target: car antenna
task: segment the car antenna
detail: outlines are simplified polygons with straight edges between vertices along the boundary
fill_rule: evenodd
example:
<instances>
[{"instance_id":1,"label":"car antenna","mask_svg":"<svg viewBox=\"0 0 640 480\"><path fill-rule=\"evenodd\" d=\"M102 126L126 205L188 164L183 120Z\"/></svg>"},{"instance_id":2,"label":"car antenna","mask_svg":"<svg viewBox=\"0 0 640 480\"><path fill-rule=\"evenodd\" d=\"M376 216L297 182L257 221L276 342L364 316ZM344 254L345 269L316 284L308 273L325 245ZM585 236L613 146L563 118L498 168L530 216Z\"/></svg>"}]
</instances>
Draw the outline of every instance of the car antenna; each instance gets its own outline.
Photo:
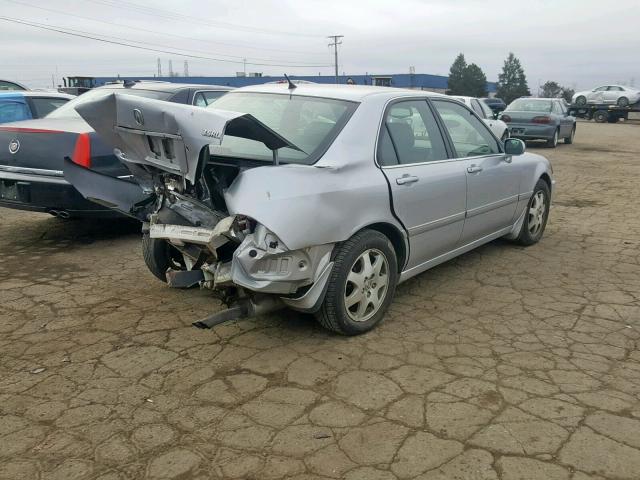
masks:
<instances>
[{"instance_id":1,"label":"car antenna","mask_svg":"<svg viewBox=\"0 0 640 480\"><path fill-rule=\"evenodd\" d=\"M290 79L286 73L285 72L284 76L286 79L288 83L288 89L290 90L292 90L298 87L290 80Z\"/></svg>"}]
</instances>

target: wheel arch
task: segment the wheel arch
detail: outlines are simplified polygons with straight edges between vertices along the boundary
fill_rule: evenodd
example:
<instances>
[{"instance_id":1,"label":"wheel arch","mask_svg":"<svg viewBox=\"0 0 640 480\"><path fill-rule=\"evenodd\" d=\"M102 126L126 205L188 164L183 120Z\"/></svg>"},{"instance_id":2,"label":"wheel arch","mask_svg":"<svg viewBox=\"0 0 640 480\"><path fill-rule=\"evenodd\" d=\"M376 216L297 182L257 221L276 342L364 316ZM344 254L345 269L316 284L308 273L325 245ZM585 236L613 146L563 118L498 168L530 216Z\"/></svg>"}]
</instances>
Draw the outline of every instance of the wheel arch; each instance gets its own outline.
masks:
<instances>
[{"instance_id":1,"label":"wheel arch","mask_svg":"<svg viewBox=\"0 0 640 480\"><path fill-rule=\"evenodd\" d=\"M387 237L391 242L397 257L397 261L398 273L402 272L408 259L409 249L405 234L398 229L395 225L384 222L378 222L365 226L358 231L360 231L368 229L378 231Z\"/></svg>"},{"instance_id":2,"label":"wheel arch","mask_svg":"<svg viewBox=\"0 0 640 480\"><path fill-rule=\"evenodd\" d=\"M550 177L547 172L545 172L540 175L539 179L543 180L547 185L549 187L549 191L553 190L552 189L552 181Z\"/></svg>"}]
</instances>

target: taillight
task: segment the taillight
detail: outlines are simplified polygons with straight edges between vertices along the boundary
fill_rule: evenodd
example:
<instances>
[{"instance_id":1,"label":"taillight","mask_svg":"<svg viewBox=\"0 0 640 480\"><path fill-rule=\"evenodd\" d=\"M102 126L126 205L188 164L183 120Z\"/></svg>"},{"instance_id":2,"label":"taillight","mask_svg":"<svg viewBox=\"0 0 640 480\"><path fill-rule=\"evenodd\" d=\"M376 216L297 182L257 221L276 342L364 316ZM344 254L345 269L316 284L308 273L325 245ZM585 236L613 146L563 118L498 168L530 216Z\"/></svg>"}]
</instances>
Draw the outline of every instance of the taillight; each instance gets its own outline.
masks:
<instances>
[{"instance_id":1,"label":"taillight","mask_svg":"<svg viewBox=\"0 0 640 480\"><path fill-rule=\"evenodd\" d=\"M86 168L91 168L91 152L90 137L88 133L82 133L78 135L74 149L72 157L72 161L77 164Z\"/></svg>"},{"instance_id":2,"label":"taillight","mask_svg":"<svg viewBox=\"0 0 640 480\"><path fill-rule=\"evenodd\" d=\"M551 123L551 118L547 116L537 116L532 119L532 123L541 124L547 124Z\"/></svg>"},{"instance_id":3,"label":"taillight","mask_svg":"<svg viewBox=\"0 0 640 480\"><path fill-rule=\"evenodd\" d=\"M503 115L499 118L506 123L511 122L512 118L508 115L503 114Z\"/></svg>"}]
</instances>

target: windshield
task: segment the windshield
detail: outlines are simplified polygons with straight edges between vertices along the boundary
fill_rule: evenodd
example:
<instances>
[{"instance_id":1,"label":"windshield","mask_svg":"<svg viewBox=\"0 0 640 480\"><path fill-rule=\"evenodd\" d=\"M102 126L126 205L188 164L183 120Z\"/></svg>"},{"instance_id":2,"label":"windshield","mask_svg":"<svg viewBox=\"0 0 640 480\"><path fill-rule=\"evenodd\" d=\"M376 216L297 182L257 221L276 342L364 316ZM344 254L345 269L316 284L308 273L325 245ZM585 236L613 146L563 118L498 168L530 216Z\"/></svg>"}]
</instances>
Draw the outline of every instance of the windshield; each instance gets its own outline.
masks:
<instances>
[{"instance_id":1,"label":"windshield","mask_svg":"<svg viewBox=\"0 0 640 480\"><path fill-rule=\"evenodd\" d=\"M251 114L260 121L301 149L301 152L291 148L281 148L278 152L279 160L284 163L295 163L312 164L323 154L346 123L357 106L354 102L324 98L281 94L239 92L225 95L207 108L213 108ZM211 155L272 161L272 152L261 142L225 135L220 146L210 146Z\"/></svg>"},{"instance_id":2,"label":"windshield","mask_svg":"<svg viewBox=\"0 0 640 480\"><path fill-rule=\"evenodd\" d=\"M144 90L136 90L120 88L116 89L104 88L91 90L75 98L47 115L46 118L81 118L79 114L76 112L75 107L92 100L95 100L113 93L117 93L125 95L131 95L155 99L162 100L167 100L174 94L171 92L164 92Z\"/></svg>"},{"instance_id":3,"label":"windshield","mask_svg":"<svg viewBox=\"0 0 640 480\"><path fill-rule=\"evenodd\" d=\"M547 113L552 111L552 101L543 99L517 99L508 106L506 110L509 111L536 112L543 112Z\"/></svg>"}]
</instances>

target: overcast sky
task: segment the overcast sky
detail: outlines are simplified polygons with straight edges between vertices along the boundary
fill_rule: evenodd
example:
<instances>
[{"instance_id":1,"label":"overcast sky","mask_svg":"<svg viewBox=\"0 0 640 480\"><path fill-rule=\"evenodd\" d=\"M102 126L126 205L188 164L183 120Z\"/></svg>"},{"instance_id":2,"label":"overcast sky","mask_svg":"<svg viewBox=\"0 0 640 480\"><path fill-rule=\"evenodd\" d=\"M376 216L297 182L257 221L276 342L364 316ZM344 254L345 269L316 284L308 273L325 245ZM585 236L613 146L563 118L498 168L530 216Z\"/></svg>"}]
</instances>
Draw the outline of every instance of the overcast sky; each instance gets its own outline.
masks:
<instances>
[{"instance_id":1,"label":"overcast sky","mask_svg":"<svg viewBox=\"0 0 640 480\"><path fill-rule=\"evenodd\" d=\"M496 81L506 55L512 50L521 60L533 93L543 81L551 80L580 89L608 83L640 84L640 28L640 0L509 0L232 0L68 0L64 1L20 0L0 0L0 16L43 25L52 28L173 53L163 53L110 44L0 20L0 78L15 79L33 87L51 87L53 74L60 84L62 76L77 75L103 76L120 74L124 76L148 76L157 73L157 59L161 57L163 74L167 75L170 58L174 69L182 75L185 58L191 75L231 75L243 70L242 58L247 58L246 70L275 75L290 74L333 75L333 51L327 45L327 35L342 34L344 38L340 50L340 71L348 75L370 73L408 73L411 65L418 73L447 74L454 57L462 51L468 62L478 63L490 81ZM187 58L178 53L211 58L205 59Z\"/></svg>"}]
</instances>

